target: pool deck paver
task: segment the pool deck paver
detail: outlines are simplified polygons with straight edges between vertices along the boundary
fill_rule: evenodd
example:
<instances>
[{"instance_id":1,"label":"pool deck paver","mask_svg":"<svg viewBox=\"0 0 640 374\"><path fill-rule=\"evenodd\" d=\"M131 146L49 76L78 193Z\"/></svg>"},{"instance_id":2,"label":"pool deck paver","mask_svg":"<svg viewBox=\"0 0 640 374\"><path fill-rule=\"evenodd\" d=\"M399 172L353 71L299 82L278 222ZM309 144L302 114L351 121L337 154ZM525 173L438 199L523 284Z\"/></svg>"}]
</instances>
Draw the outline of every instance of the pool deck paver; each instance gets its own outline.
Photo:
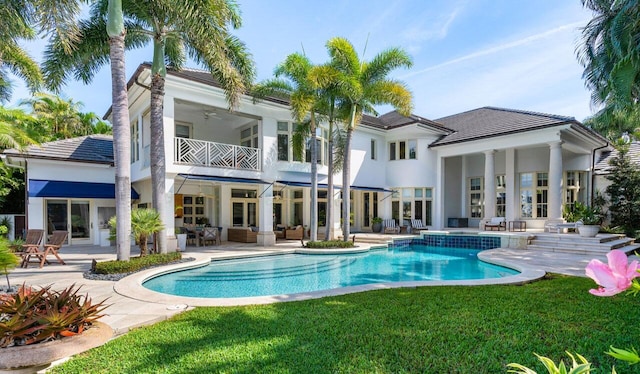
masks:
<instances>
[{"instance_id":1,"label":"pool deck paver","mask_svg":"<svg viewBox=\"0 0 640 374\"><path fill-rule=\"evenodd\" d=\"M185 298L157 293L141 287L141 282L152 274L165 271L166 267L151 269L131 275L117 282L85 279L82 274L90 269L92 260L102 261L115 259L115 249L111 247L87 246L62 247L60 254L68 265L63 265L53 262L41 269L33 264L26 269L18 268L11 272L10 277L12 285L23 284L34 286L52 285L54 289L63 289L73 284L82 286L81 292L86 293L95 302L107 299L106 303L110 305L105 311L105 315L101 320L112 327L117 335L123 334L134 328L155 323L198 305L238 305L300 300L367 290L394 287L412 287L426 285L459 284L487 284L496 282L474 281L444 282L405 282L401 284L357 286L340 289L288 296L257 298L247 298L250 300ZM481 259L500 264L508 264L522 271L535 279L545 272L551 272L579 276L585 276L584 268L591 259L596 258L606 262L605 255L600 256L515 249L493 249L481 253ZM218 246L210 247L188 247L188 251L183 253L184 257L193 257L196 261L170 266L174 268L207 263L212 259L288 253L292 253L301 246L298 241L280 242L271 247L263 247L252 244L229 243L225 242ZM528 279L502 279L499 283L521 283ZM132 255L138 255L137 249L132 248ZM367 246L371 244L360 242L359 246Z\"/></svg>"}]
</instances>

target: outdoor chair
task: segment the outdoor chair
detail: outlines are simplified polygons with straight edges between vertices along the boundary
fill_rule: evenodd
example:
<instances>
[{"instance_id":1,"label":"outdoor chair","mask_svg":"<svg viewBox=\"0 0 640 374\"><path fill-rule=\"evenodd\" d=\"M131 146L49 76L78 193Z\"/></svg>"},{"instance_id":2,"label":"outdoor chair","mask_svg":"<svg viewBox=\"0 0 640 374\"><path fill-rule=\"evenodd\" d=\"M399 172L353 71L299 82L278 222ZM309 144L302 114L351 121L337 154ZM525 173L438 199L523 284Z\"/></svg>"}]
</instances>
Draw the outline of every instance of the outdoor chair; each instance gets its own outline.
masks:
<instances>
[{"instance_id":1,"label":"outdoor chair","mask_svg":"<svg viewBox=\"0 0 640 374\"><path fill-rule=\"evenodd\" d=\"M399 234L400 232L400 227L396 225L396 223L394 219L385 219L383 222L384 231L385 235L387 233L392 233Z\"/></svg>"},{"instance_id":2,"label":"outdoor chair","mask_svg":"<svg viewBox=\"0 0 640 374\"><path fill-rule=\"evenodd\" d=\"M487 221L484 225L484 229L487 230L494 231L494 229L498 231L505 230L506 230L506 225L505 218L503 217L492 217L488 223Z\"/></svg>"},{"instance_id":3,"label":"outdoor chair","mask_svg":"<svg viewBox=\"0 0 640 374\"><path fill-rule=\"evenodd\" d=\"M288 240L302 240L304 236L304 229L302 225L299 225L293 229L289 229L285 230L285 238Z\"/></svg>"},{"instance_id":4,"label":"outdoor chair","mask_svg":"<svg viewBox=\"0 0 640 374\"><path fill-rule=\"evenodd\" d=\"M214 246L215 245L218 245L220 242L219 236L217 228L209 227L205 227L201 233L200 234L199 239L202 245L205 246L207 242L212 242Z\"/></svg>"},{"instance_id":5,"label":"outdoor chair","mask_svg":"<svg viewBox=\"0 0 640 374\"><path fill-rule=\"evenodd\" d=\"M54 231L48 243L44 244L44 248L42 251L38 249L24 254L21 266L26 268L28 266L31 257L35 257L39 259L41 269L45 263L49 264L47 257L51 255L55 256L60 264L66 265L63 259L59 256L58 252L61 247L67 239L68 231Z\"/></svg>"},{"instance_id":6,"label":"outdoor chair","mask_svg":"<svg viewBox=\"0 0 640 374\"><path fill-rule=\"evenodd\" d=\"M424 225L420 219L412 219L411 222L411 226L412 230L428 230L428 227Z\"/></svg>"},{"instance_id":7,"label":"outdoor chair","mask_svg":"<svg viewBox=\"0 0 640 374\"><path fill-rule=\"evenodd\" d=\"M42 238L45 230L39 229L29 229L26 234L25 241L23 245L23 251L27 252L39 249Z\"/></svg>"}]
</instances>

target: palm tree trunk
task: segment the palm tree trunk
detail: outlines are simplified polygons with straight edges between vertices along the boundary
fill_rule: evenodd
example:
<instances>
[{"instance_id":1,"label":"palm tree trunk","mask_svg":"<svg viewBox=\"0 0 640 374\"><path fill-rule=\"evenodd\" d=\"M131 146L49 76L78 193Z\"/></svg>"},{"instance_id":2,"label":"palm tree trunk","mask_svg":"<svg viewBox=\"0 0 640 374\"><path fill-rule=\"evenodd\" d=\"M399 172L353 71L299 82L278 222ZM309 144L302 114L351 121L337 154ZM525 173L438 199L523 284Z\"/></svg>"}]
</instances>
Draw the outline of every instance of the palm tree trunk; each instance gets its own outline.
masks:
<instances>
[{"instance_id":1,"label":"palm tree trunk","mask_svg":"<svg viewBox=\"0 0 640 374\"><path fill-rule=\"evenodd\" d=\"M164 89L165 79L163 75L156 73L152 73L151 94L150 153L150 162L152 193L152 206L159 214L162 220L164 220L166 207L166 199L165 182L166 172L163 115ZM167 253L167 243L166 230L162 229L157 236L158 241L156 250L160 253Z\"/></svg>"},{"instance_id":2,"label":"palm tree trunk","mask_svg":"<svg viewBox=\"0 0 640 374\"><path fill-rule=\"evenodd\" d=\"M317 203L317 142L316 129L315 116L313 112L311 112L310 120L311 140L311 188L310 231L310 241L317 241L318 216Z\"/></svg>"},{"instance_id":3,"label":"palm tree trunk","mask_svg":"<svg viewBox=\"0 0 640 374\"><path fill-rule=\"evenodd\" d=\"M332 128L333 126L331 122L329 126L329 130L328 155L328 171L327 202L325 218L325 240L331 240L331 230L333 227L333 211L334 195L333 174L333 139Z\"/></svg>"},{"instance_id":4,"label":"palm tree trunk","mask_svg":"<svg viewBox=\"0 0 640 374\"><path fill-rule=\"evenodd\" d=\"M356 104L352 104L350 116L350 121L347 129L343 161L343 241L348 241L350 234L350 153L353 133L355 126L355 120L357 107Z\"/></svg>"},{"instance_id":5,"label":"palm tree trunk","mask_svg":"<svg viewBox=\"0 0 640 374\"><path fill-rule=\"evenodd\" d=\"M128 94L126 86L124 44L125 33L123 28L120 34L109 37L112 84L112 113L114 142L115 184L116 214L117 218L116 231L116 244L117 260L128 261L130 257L131 211L130 135L128 101Z\"/></svg>"}]
</instances>

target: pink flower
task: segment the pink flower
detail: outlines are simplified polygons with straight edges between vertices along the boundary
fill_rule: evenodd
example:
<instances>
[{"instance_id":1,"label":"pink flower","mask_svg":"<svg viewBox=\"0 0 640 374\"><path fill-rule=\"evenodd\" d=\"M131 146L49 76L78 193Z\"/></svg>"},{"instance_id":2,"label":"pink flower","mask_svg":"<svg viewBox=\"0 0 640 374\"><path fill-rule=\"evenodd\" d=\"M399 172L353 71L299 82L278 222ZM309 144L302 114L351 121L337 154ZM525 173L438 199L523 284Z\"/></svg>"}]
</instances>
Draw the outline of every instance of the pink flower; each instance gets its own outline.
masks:
<instances>
[{"instance_id":1,"label":"pink flower","mask_svg":"<svg viewBox=\"0 0 640 374\"><path fill-rule=\"evenodd\" d=\"M612 296L624 291L630 287L633 279L640 276L638 272L638 261L633 261L629 265L625 252L618 250L612 250L607 255L609 266L596 259L590 261L586 268L586 275L594 280L600 287L597 289L590 289L590 293L597 296Z\"/></svg>"}]
</instances>

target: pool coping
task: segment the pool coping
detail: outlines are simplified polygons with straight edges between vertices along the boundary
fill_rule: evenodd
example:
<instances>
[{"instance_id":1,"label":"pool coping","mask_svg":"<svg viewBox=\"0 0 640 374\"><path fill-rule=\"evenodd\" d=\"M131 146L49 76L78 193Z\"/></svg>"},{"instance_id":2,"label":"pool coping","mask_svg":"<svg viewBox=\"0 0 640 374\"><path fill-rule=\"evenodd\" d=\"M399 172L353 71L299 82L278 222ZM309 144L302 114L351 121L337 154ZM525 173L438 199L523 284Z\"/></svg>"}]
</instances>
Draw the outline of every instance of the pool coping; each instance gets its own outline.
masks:
<instances>
[{"instance_id":1,"label":"pool coping","mask_svg":"<svg viewBox=\"0 0 640 374\"><path fill-rule=\"evenodd\" d=\"M148 279L171 272L196 268L208 265L212 261L298 253L309 254L309 249L303 252L299 249L264 251L258 254L254 253L241 254L233 253L213 257L209 254L193 253L194 261L145 270L126 277L115 283L113 288L116 293L129 298L146 302L168 304L186 307L203 306L233 306L267 304L282 302L299 301L375 290L401 288L410 288L430 286L467 286L519 284L529 283L545 276L546 272L543 270L507 260L503 260L491 258L491 253L500 248L481 251L478 255L479 259L488 263L503 266L519 271L519 274L505 277L474 280L420 281L395 282L379 283L345 287L334 289L293 294L234 298L208 298L177 296L149 290L142 285ZM368 248L357 248L359 253L381 248L378 246L372 246ZM332 249L331 254L354 253L353 249L338 252ZM315 253L326 252L316 250Z\"/></svg>"}]
</instances>

